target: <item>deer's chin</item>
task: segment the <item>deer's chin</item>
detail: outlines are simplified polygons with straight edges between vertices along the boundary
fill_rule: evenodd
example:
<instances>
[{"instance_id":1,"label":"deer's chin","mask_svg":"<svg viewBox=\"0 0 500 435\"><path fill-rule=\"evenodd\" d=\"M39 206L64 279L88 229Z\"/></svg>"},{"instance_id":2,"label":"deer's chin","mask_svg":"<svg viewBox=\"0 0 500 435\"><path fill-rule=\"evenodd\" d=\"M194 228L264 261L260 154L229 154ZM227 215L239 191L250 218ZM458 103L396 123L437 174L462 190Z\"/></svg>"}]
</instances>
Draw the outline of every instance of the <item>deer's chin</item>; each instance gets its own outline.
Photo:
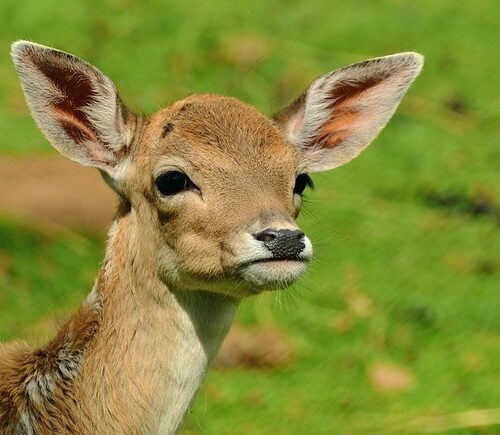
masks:
<instances>
[{"instance_id":1,"label":"deer's chin","mask_svg":"<svg viewBox=\"0 0 500 435\"><path fill-rule=\"evenodd\" d=\"M307 261L298 259L296 260L276 260L270 259L265 261L258 261L247 264L240 269L240 274L243 279L261 291L266 290L274 290L283 289L288 287L301 277L307 268Z\"/></svg>"}]
</instances>

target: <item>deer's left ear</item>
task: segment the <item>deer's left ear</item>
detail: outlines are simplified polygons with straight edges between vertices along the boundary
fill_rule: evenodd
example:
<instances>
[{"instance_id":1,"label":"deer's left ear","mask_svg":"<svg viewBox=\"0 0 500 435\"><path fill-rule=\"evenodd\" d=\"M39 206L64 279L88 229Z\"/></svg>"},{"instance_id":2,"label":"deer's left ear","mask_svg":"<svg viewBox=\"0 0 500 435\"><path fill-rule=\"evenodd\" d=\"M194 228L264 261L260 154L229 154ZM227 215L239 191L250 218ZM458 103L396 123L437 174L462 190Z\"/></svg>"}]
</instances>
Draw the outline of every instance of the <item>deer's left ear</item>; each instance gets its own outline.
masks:
<instances>
[{"instance_id":1,"label":"deer's left ear","mask_svg":"<svg viewBox=\"0 0 500 435\"><path fill-rule=\"evenodd\" d=\"M310 172L324 171L343 165L355 157L373 141L392 116L405 93L421 70L423 63L423 57L416 53L403 53L374 59L339 69L322 76L313 82L307 91L288 107L276 115L274 119L285 132L289 140L303 152L305 168Z\"/></svg>"}]
</instances>

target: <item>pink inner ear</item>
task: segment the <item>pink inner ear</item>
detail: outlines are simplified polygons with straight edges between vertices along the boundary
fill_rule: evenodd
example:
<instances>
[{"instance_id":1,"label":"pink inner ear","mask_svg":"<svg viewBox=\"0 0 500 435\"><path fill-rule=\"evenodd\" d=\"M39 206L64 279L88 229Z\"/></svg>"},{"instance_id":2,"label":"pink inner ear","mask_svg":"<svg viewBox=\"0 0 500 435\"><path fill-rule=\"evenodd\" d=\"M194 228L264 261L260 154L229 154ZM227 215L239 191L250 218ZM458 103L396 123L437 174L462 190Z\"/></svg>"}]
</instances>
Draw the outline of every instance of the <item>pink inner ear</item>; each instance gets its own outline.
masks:
<instances>
[{"instance_id":1,"label":"pink inner ear","mask_svg":"<svg viewBox=\"0 0 500 435\"><path fill-rule=\"evenodd\" d=\"M98 135L96 130L82 109L94 102L96 94L89 77L80 71L71 68L66 65L59 64L57 59L53 59L52 62L46 62L33 55L33 61L35 65L57 88L61 93L61 99L53 103L54 109L62 127L68 136L80 144L83 141L94 141L98 140Z\"/></svg>"},{"instance_id":2,"label":"pink inner ear","mask_svg":"<svg viewBox=\"0 0 500 435\"><path fill-rule=\"evenodd\" d=\"M61 126L69 137L70 137L78 143L82 143L87 141L94 142L98 140L95 131L91 130L76 117L71 113L60 110L57 105L54 110Z\"/></svg>"},{"instance_id":3,"label":"pink inner ear","mask_svg":"<svg viewBox=\"0 0 500 435\"><path fill-rule=\"evenodd\" d=\"M387 76L382 75L374 77L369 77L364 80L360 80L353 82L346 82L337 84L331 92L329 97L333 102L331 109L332 113L330 118L321 128L315 142L320 144L324 148L333 148L340 144L348 137L374 119L374 115L369 105L363 104L363 100L372 96L382 85Z\"/></svg>"},{"instance_id":4,"label":"pink inner ear","mask_svg":"<svg viewBox=\"0 0 500 435\"><path fill-rule=\"evenodd\" d=\"M340 109L338 113L336 109L333 117L322 127L316 140L319 144L320 142L324 148L333 148L342 142L351 134L353 125L358 121L360 116L359 112L351 110L342 110Z\"/></svg>"}]
</instances>

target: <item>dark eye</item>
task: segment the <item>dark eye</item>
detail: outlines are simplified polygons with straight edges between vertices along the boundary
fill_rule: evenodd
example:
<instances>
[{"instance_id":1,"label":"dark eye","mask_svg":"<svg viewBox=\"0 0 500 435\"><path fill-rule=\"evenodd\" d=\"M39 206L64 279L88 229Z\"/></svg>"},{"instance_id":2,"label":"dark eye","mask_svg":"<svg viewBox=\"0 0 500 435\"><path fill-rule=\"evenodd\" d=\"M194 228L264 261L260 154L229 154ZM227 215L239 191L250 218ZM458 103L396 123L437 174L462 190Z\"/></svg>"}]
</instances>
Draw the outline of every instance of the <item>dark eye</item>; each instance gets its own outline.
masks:
<instances>
[{"instance_id":1,"label":"dark eye","mask_svg":"<svg viewBox=\"0 0 500 435\"><path fill-rule=\"evenodd\" d=\"M167 196L171 196L186 190L197 190L197 188L187 175L181 172L177 171L170 171L162 174L158 176L155 180L155 184L158 190L162 195Z\"/></svg>"},{"instance_id":2,"label":"dark eye","mask_svg":"<svg viewBox=\"0 0 500 435\"><path fill-rule=\"evenodd\" d=\"M312 180L308 174L303 173L297 176L293 192L300 195L303 193L306 187L314 188L314 185Z\"/></svg>"}]
</instances>

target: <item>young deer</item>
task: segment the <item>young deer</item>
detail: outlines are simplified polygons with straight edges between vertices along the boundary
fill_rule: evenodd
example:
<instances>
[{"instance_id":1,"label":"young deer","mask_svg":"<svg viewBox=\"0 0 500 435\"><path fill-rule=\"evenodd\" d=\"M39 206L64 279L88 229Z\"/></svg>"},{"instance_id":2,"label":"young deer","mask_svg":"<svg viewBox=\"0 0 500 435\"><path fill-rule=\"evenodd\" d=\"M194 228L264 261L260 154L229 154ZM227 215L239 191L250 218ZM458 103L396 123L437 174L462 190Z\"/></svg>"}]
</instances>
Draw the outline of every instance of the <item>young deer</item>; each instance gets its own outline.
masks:
<instances>
[{"instance_id":1,"label":"young deer","mask_svg":"<svg viewBox=\"0 0 500 435\"><path fill-rule=\"evenodd\" d=\"M214 95L192 95L146 118L130 113L122 103L111 80L94 67L64 52L21 40L12 45L12 56L31 112L40 129L59 152L82 165L97 167L121 201L110 231L104 262L89 297L50 343L36 350L19 343L0 347L0 426L5 434L129 434L176 433L232 321L241 298L267 290L286 288L301 276L313 254L310 241L295 223L304 189L312 185L309 173L333 169L353 159L374 139L393 114L405 92L422 68L422 56L411 52L373 59L333 71L315 80L304 94L271 120L237 99Z\"/></svg>"}]
</instances>

